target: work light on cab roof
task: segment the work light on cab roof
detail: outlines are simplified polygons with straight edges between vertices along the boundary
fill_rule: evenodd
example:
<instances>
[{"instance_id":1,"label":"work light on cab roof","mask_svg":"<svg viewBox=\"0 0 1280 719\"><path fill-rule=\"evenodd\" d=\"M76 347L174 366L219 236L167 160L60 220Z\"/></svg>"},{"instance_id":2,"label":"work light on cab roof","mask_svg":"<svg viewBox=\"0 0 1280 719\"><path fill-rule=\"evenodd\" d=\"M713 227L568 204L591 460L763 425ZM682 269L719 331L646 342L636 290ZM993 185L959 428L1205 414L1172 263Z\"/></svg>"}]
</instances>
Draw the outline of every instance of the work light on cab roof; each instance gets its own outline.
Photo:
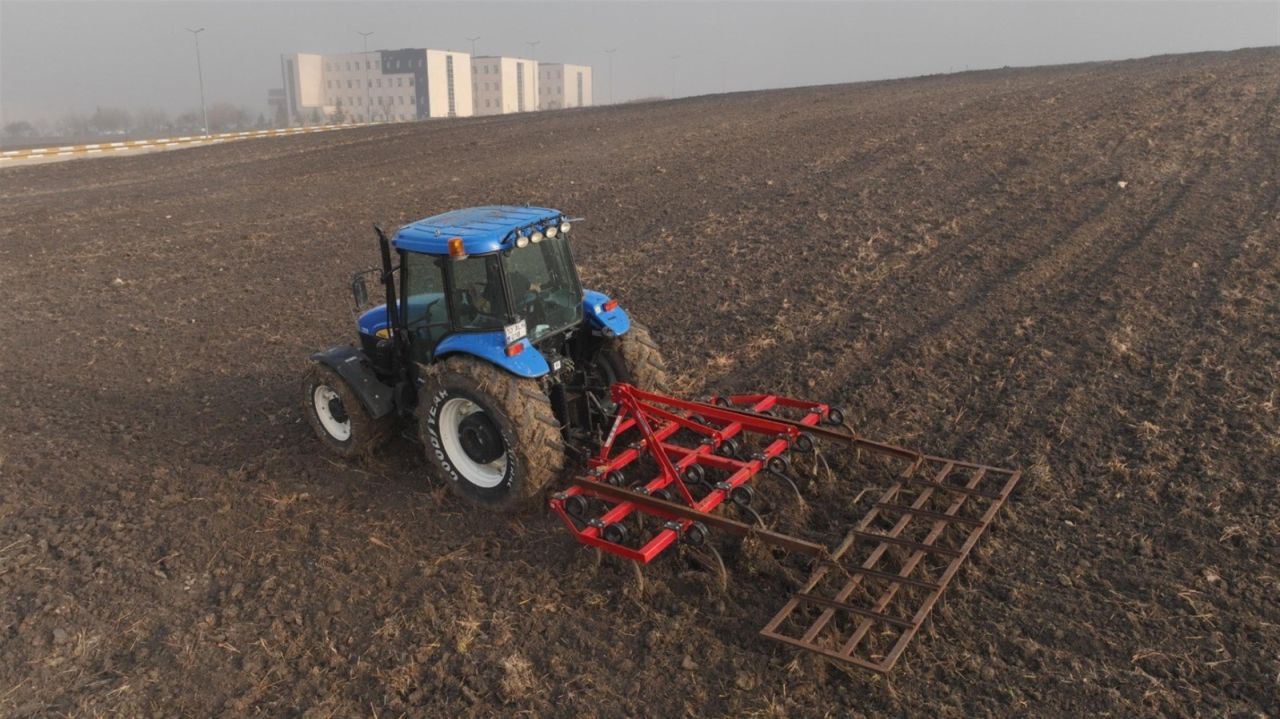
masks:
<instances>
[{"instance_id":1,"label":"work light on cab roof","mask_svg":"<svg viewBox=\"0 0 1280 719\"><path fill-rule=\"evenodd\" d=\"M486 510L513 511L544 500L577 541L645 565L678 549L717 558L705 566L724 568L715 544L747 537L814 561L810 578L763 629L763 635L881 673L891 669L973 546L1018 483L1020 472L936 457L862 438L848 429L846 412L830 404L767 393L744 393L693 401L668 396L665 364L654 338L611 297L582 287L569 245L570 219L558 210L544 207L486 206L444 212L406 225L389 237L376 226L382 266L355 274L351 284L357 310L358 346L342 345L317 353L304 385L305 412L322 443L345 458L371 453L402 428L415 425L432 474L463 499ZM761 515L791 493L758 503L757 490L790 489L803 509L802 489L816 479L819 443L898 463L894 481L859 523L835 547L770 529ZM369 308L368 281L372 275L383 285L384 303ZM883 567L888 556L901 564Z\"/></svg>"}]
</instances>

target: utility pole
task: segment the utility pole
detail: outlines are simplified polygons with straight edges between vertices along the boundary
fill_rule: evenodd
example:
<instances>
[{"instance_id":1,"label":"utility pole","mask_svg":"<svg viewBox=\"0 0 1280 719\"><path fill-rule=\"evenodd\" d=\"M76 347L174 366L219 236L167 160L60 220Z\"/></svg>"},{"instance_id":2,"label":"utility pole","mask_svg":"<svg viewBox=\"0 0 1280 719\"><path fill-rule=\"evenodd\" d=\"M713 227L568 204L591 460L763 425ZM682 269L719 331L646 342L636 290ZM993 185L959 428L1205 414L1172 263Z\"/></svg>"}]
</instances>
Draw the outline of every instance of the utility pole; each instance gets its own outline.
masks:
<instances>
[{"instance_id":1,"label":"utility pole","mask_svg":"<svg viewBox=\"0 0 1280 719\"><path fill-rule=\"evenodd\" d=\"M471 44L471 54L474 59L476 52L476 43L482 36L477 36L475 37L467 38Z\"/></svg>"},{"instance_id":2,"label":"utility pole","mask_svg":"<svg viewBox=\"0 0 1280 719\"><path fill-rule=\"evenodd\" d=\"M617 47L603 51L608 55L609 101L610 105L615 104L614 95L613 62L613 54L617 51Z\"/></svg>"},{"instance_id":3,"label":"utility pole","mask_svg":"<svg viewBox=\"0 0 1280 719\"><path fill-rule=\"evenodd\" d=\"M536 63L536 47L540 44L540 40L535 41L530 41L525 43L531 47L530 59Z\"/></svg>"},{"instance_id":4,"label":"utility pole","mask_svg":"<svg viewBox=\"0 0 1280 719\"><path fill-rule=\"evenodd\" d=\"M366 124L372 122L373 110L370 94L369 63L367 38L374 32L356 32L363 37L363 60L365 72L366 106Z\"/></svg>"},{"instance_id":5,"label":"utility pole","mask_svg":"<svg viewBox=\"0 0 1280 719\"><path fill-rule=\"evenodd\" d=\"M195 43L195 50L197 62L198 77L203 121L203 134L209 136L209 127L203 86L202 67L198 39L198 34L206 29L202 27L197 29L187 28L187 31L192 33Z\"/></svg>"},{"instance_id":6,"label":"utility pole","mask_svg":"<svg viewBox=\"0 0 1280 719\"><path fill-rule=\"evenodd\" d=\"M672 72L672 88L671 99L675 99L676 95L676 84L677 80L676 65L676 60L680 59L681 55L677 54L670 57Z\"/></svg>"}]
</instances>

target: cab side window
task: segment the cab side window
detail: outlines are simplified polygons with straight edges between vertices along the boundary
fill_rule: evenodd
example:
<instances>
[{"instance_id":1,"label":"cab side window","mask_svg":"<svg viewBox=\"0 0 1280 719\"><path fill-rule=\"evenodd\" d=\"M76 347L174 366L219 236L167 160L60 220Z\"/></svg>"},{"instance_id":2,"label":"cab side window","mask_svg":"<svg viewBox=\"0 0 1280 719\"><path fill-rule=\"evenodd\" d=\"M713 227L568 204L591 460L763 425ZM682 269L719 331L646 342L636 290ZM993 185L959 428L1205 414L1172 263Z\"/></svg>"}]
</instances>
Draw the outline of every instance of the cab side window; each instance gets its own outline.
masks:
<instances>
[{"instance_id":1,"label":"cab side window","mask_svg":"<svg viewBox=\"0 0 1280 719\"><path fill-rule=\"evenodd\" d=\"M450 330L448 308L445 298L445 287L441 258L413 253L405 253L402 258L405 268L404 302L406 306L405 322L412 337L412 344L416 358L421 361L430 361L435 344Z\"/></svg>"},{"instance_id":2,"label":"cab side window","mask_svg":"<svg viewBox=\"0 0 1280 719\"><path fill-rule=\"evenodd\" d=\"M499 258L496 254L448 261L452 274L452 302L459 329L498 329L504 326L508 314Z\"/></svg>"}]
</instances>

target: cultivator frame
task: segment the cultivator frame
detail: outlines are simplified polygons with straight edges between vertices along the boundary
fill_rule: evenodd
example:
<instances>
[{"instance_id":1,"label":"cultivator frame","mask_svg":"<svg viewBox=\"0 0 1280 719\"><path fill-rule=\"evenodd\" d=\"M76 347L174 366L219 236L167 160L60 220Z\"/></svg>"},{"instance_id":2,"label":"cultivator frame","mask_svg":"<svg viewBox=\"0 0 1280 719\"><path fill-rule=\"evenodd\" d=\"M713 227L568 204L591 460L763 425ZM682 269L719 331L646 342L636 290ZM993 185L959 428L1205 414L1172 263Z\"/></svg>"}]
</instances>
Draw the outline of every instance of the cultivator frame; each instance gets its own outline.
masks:
<instances>
[{"instance_id":1,"label":"cultivator frame","mask_svg":"<svg viewBox=\"0 0 1280 719\"><path fill-rule=\"evenodd\" d=\"M826 404L769 394L734 395L703 402L678 399L617 382L610 390L618 410L607 438L588 464L588 471L550 499L550 505L579 542L646 565L678 542L707 547L711 530L718 530L813 558L811 577L760 631L763 636L809 650L826 657L883 674L891 670L977 542L1019 482L1021 472L926 455L889 444L870 441L844 429L842 411ZM764 473L801 491L791 475L790 454L814 452L819 441L829 441L905 464L872 507L835 548L767 528L752 506L752 480ZM625 472L647 456L657 465L657 474L631 481ZM740 521L713 512L729 501L755 522ZM631 536L626 520L652 518L645 536ZM593 517L591 499L604 508ZM903 603L915 607L907 614L900 609ZM747 438L754 440L755 451L748 451Z\"/></svg>"}]
</instances>

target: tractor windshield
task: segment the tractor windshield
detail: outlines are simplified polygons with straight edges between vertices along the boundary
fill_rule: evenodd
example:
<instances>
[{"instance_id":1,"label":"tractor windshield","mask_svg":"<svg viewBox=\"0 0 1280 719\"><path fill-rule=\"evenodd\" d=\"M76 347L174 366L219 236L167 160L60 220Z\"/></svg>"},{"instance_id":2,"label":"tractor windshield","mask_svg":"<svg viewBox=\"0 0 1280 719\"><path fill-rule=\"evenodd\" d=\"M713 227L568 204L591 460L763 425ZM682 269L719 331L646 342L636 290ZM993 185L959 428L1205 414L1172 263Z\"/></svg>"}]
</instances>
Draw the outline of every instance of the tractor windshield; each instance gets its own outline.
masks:
<instances>
[{"instance_id":1,"label":"tractor windshield","mask_svg":"<svg viewBox=\"0 0 1280 719\"><path fill-rule=\"evenodd\" d=\"M516 315L526 320L530 341L536 341L550 333L580 322L582 318L582 290L564 237L554 237L520 248L515 248L506 253L505 259L507 276Z\"/></svg>"}]
</instances>

